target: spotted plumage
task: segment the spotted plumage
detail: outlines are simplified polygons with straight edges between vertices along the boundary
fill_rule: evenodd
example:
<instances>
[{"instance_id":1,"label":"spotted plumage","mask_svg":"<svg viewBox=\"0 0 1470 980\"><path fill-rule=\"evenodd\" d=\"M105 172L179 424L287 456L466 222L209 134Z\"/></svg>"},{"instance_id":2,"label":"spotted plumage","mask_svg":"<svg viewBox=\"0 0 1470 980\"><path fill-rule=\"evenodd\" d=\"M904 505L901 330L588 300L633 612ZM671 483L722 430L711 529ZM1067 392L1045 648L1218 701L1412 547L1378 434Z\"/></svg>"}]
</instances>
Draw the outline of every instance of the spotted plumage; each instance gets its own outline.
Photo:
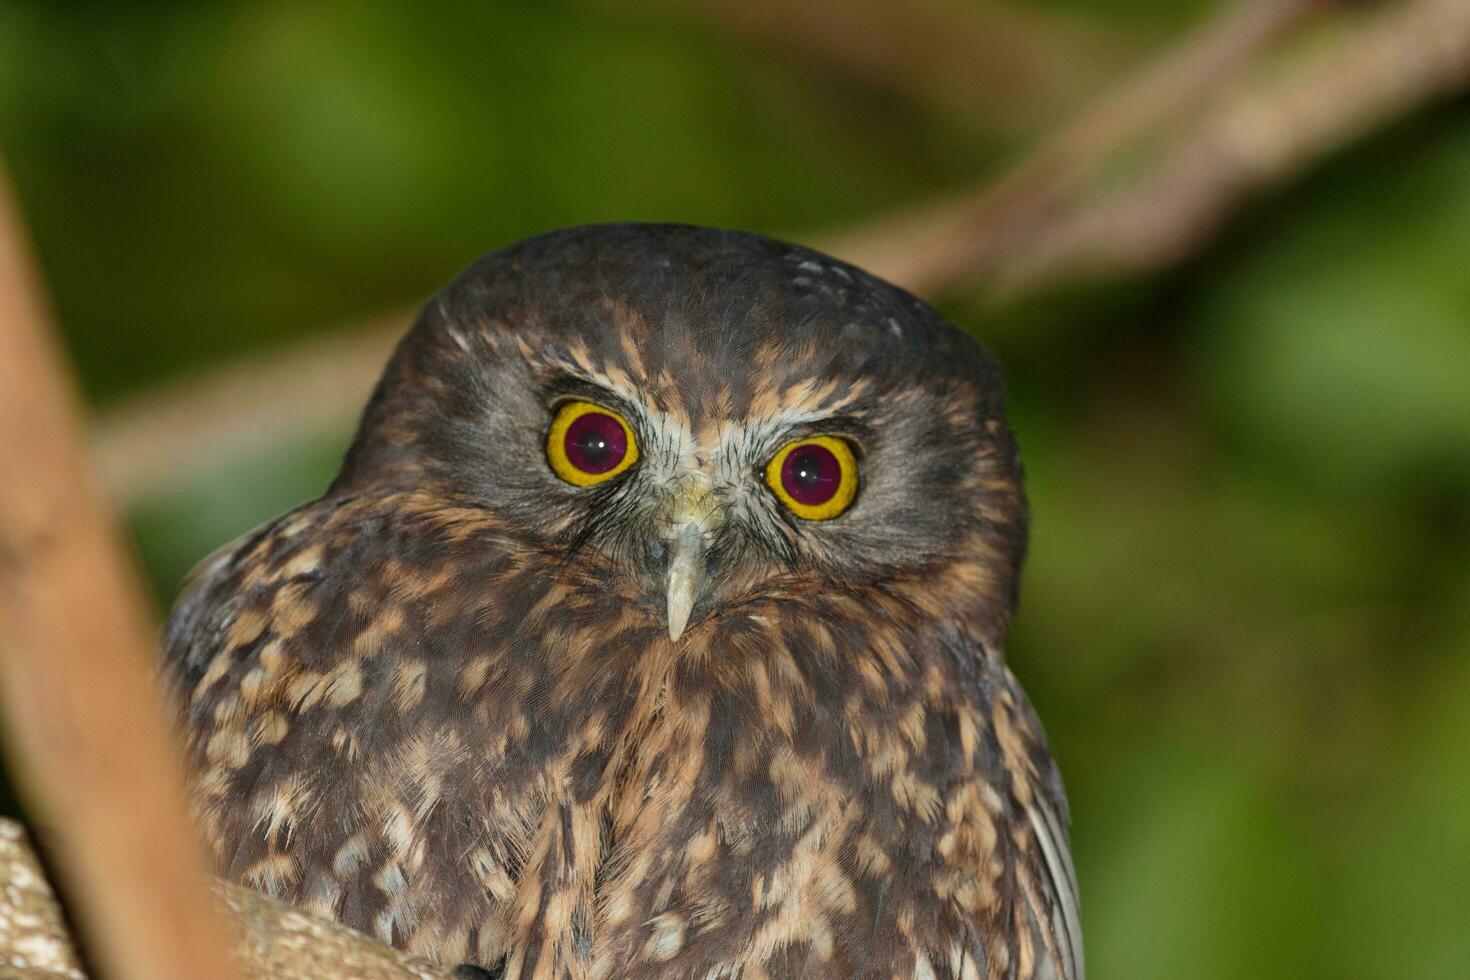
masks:
<instances>
[{"instance_id":1,"label":"spotted plumage","mask_svg":"<svg viewBox=\"0 0 1470 980\"><path fill-rule=\"evenodd\" d=\"M1037 720L1001 655L1026 539L1026 511L998 368L984 352L920 301L847 265L758 236L675 226L615 224L544 235L480 260L431 301L390 362L337 479L325 494L207 561L175 610L166 635L166 675L186 740L198 816L221 874L442 961L480 963L511 978L1082 978L1081 946L1061 784ZM784 444L818 434L850 447L861 478L850 506L832 520L799 519L762 476ZM636 463L595 485L573 485L548 466L547 434L569 398L622 418L639 450Z\"/></svg>"}]
</instances>

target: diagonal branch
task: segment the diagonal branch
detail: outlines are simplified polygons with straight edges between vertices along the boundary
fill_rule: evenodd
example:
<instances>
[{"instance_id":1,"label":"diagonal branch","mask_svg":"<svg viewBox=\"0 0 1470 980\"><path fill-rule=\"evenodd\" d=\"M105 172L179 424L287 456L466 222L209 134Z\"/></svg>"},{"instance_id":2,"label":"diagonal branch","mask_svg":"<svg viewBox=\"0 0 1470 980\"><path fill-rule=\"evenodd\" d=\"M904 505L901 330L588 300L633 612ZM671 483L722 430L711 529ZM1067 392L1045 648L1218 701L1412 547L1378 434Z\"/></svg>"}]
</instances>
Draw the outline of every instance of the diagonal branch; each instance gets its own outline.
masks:
<instances>
[{"instance_id":1,"label":"diagonal branch","mask_svg":"<svg viewBox=\"0 0 1470 980\"><path fill-rule=\"evenodd\" d=\"M405 309L380 316L282 348L242 357L221 368L201 372L168 386L139 394L105 415L93 440L98 466L111 492L121 500L139 500L158 487L158 474L173 473L175 480L259 455L303 433L351 425L398 338L404 333L414 314Z\"/></svg>"},{"instance_id":2,"label":"diagonal branch","mask_svg":"<svg viewBox=\"0 0 1470 980\"><path fill-rule=\"evenodd\" d=\"M1124 81L1071 124L1060 130L1009 172L974 191L875 221L832 238L823 246L838 255L921 294L942 292L977 278L983 281L1032 229L1045 223L1086 181L1116 159L1123 150L1193 110L1215 90L1244 71L1249 64L1322 5L1314 0L1243 0Z\"/></svg>"},{"instance_id":3,"label":"diagonal branch","mask_svg":"<svg viewBox=\"0 0 1470 980\"><path fill-rule=\"evenodd\" d=\"M1244 0L1152 63L1002 177L970 191L829 236L804 236L819 246L925 295L972 289L1008 300L1082 276L1145 274L1166 268L1206 245L1234 212L1265 190L1291 179L1360 136L1470 86L1470 4L1463 0L1402 0L1340 10L1324 0ZM138 500L181 477L180 467L235 457L292 433L347 424L362 404L398 327L379 318L364 332L350 327L332 337L206 373L185 386L165 388L114 408L101 418L95 437L105 475L125 500ZM225 399L210 391L237 392Z\"/></svg>"},{"instance_id":4,"label":"diagonal branch","mask_svg":"<svg viewBox=\"0 0 1470 980\"><path fill-rule=\"evenodd\" d=\"M1029 292L1060 281L1154 272L1176 264L1204 248L1243 203L1302 174L1321 158L1426 104L1462 93L1470 84L1470 4L1462 0L1415 0L1366 15L1344 35L1286 66L1270 84L1245 84L1238 92L1207 107L1190 127L1159 152L1157 164L1132 180L1071 201L1035 229L1027 242L990 268L997 290L1007 293Z\"/></svg>"},{"instance_id":5,"label":"diagonal branch","mask_svg":"<svg viewBox=\"0 0 1470 980\"><path fill-rule=\"evenodd\" d=\"M782 0L639 0L635 5L691 14L735 36L869 86L906 96L916 103L1011 132L1032 133L1075 105L1082 95L1115 75L1133 56L1138 46L1087 22L1011 2L955 3L950 0L808 0L796 4Z\"/></svg>"},{"instance_id":6,"label":"diagonal branch","mask_svg":"<svg viewBox=\"0 0 1470 980\"><path fill-rule=\"evenodd\" d=\"M141 590L87 465L75 401L50 332L7 186L0 178L0 456L6 468L0 487L0 714L5 724L7 760L53 852L86 939L110 976L130 980L229 979L238 976L225 951L226 933L208 901L201 851L185 814L182 781L150 673L152 641Z\"/></svg>"},{"instance_id":7,"label":"diagonal branch","mask_svg":"<svg viewBox=\"0 0 1470 980\"><path fill-rule=\"evenodd\" d=\"M1240 5L1129 83L999 181L969 195L876 222L827 242L833 252L927 295L974 288L1005 300L1079 278L1148 274L1178 263L1206 245L1233 214L1264 191L1302 174L1325 156L1427 104L1464 91L1470 84L1470 4L1460 0L1402 0L1328 14L1326 4L1309 0L1254 0ZM1292 32L1305 23L1318 29Z\"/></svg>"}]
</instances>

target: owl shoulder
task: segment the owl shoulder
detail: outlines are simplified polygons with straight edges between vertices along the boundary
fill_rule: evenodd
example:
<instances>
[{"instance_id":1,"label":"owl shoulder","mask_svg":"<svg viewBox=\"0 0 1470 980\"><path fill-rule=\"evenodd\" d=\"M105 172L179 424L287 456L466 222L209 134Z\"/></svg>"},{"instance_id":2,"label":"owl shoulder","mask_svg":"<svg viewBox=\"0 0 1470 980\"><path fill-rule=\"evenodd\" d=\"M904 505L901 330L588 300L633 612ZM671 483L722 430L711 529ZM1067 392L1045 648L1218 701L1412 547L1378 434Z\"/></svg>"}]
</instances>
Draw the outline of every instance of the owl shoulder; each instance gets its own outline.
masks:
<instances>
[{"instance_id":1,"label":"owl shoulder","mask_svg":"<svg viewBox=\"0 0 1470 980\"><path fill-rule=\"evenodd\" d=\"M173 706L189 720L207 705L207 691L232 689L238 685L217 683L256 665L282 661L288 670L323 670L354 642L367 639L373 630L393 630L392 615L402 618L418 604L440 601L461 577L454 563L506 561L514 546L483 511L412 491L317 499L241 537L202 562L189 577L166 625L162 640L162 665L166 690Z\"/></svg>"}]
</instances>

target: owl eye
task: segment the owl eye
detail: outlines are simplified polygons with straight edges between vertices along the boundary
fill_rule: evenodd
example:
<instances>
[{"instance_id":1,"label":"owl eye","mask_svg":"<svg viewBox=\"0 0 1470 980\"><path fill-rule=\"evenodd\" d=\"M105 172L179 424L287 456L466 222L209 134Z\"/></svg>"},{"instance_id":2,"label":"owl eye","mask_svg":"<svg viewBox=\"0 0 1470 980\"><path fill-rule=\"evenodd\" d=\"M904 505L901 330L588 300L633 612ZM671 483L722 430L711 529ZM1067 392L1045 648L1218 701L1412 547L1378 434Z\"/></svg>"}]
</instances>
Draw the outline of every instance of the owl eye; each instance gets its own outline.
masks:
<instances>
[{"instance_id":1,"label":"owl eye","mask_svg":"<svg viewBox=\"0 0 1470 980\"><path fill-rule=\"evenodd\" d=\"M794 441L781 448L765 467L765 480L777 497L798 517L811 521L829 520L845 512L852 503L858 488L858 465L851 447L844 439L828 436L815 436Z\"/></svg>"},{"instance_id":2,"label":"owl eye","mask_svg":"<svg viewBox=\"0 0 1470 980\"><path fill-rule=\"evenodd\" d=\"M584 401L571 401L560 406L555 413L547 436L546 453L549 465L560 478L576 486L589 487L603 482L629 469L638 459L637 443L630 427L621 416L596 404Z\"/></svg>"}]
</instances>

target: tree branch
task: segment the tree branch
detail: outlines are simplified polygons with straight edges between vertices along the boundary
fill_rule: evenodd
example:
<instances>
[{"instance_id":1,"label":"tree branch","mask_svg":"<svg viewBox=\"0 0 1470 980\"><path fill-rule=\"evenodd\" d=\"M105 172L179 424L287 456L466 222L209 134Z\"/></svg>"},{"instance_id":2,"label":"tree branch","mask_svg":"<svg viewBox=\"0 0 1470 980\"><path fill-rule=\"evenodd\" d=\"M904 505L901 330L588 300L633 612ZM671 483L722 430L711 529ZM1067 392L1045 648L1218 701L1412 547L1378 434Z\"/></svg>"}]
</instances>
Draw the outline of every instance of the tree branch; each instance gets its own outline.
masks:
<instances>
[{"instance_id":1,"label":"tree branch","mask_svg":"<svg viewBox=\"0 0 1470 980\"><path fill-rule=\"evenodd\" d=\"M921 294L940 293L976 279L987 280L1010 252L1121 152L1190 112L1321 5L1315 0L1242 0L1126 79L998 180L986 182L976 190L873 221L869 225L834 236L821 244L829 251Z\"/></svg>"},{"instance_id":2,"label":"tree branch","mask_svg":"<svg viewBox=\"0 0 1470 980\"><path fill-rule=\"evenodd\" d=\"M1255 0L1241 5L1138 77L1003 178L973 194L879 221L824 243L829 250L926 295L974 288L1003 300L1079 278L1145 274L1169 267L1205 246L1231 215L1268 188L1286 182L1345 145L1431 102L1462 92L1470 83L1470 5L1461 0L1401 0L1325 15L1325 5L1308 0ZM1305 21L1315 29L1292 32Z\"/></svg>"},{"instance_id":3,"label":"tree branch","mask_svg":"<svg viewBox=\"0 0 1470 980\"><path fill-rule=\"evenodd\" d=\"M348 427L362 408L396 341L406 330L414 314L405 309L382 315L290 345L247 355L215 369L201 371L178 382L136 396L112 408L94 425L93 443L96 462L107 487L118 500L141 500L158 488L160 475L169 474L177 481L235 460L248 459L301 435Z\"/></svg>"},{"instance_id":4,"label":"tree branch","mask_svg":"<svg viewBox=\"0 0 1470 980\"><path fill-rule=\"evenodd\" d=\"M1078 277L1148 273L1165 268L1203 247L1236 210L1270 187L1289 180L1356 138L1470 84L1470 5L1463 0L1403 0L1338 12L1322 0L1250 0L1237 5L1146 67L1000 179L841 234L805 236L820 247L925 295L972 289L1006 300ZM101 417L93 438L107 483L124 500L138 500L192 472L278 444L288 435L346 426L361 407L407 312L221 368L118 405Z\"/></svg>"},{"instance_id":5,"label":"tree branch","mask_svg":"<svg viewBox=\"0 0 1470 980\"><path fill-rule=\"evenodd\" d=\"M639 5L692 14L733 35L851 79L988 126L1029 135L1074 107L1083 94L1108 81L1134 57L1138 45L1081 20L1012 3L957 4L949 0L814 0L792 3L782 0L639 0Z\"/></svg>"},{"instance_id":6,"label":"tree branch","mask_svg":"<svg viewBox=\"0 0 1470 980\"><path fill-rule=\"evenodd\" d=\"M5 725L8 766L50 846L88 944L110 976L132 980L192 980L238 976L225 952L225 931L210 908L200 851L184 809L182 781L151 677L152 641L141 590L86 463L75 401L51 335L7 186L0 173L0 455L6 467L0 486L0 715Z\"/></svg>"},{"instance_id":7,"label":"tree branch","mask_svg":"<svg viewBox=\"0 0 1470 980\"><path fill-rule=\"evenodd\" d=\"M1417 0L1362 15L1334 39L1288 65L1268 84L1255 79L1211 106L1159 153L1157 164L1133 180L1086 195L1059 210L989 273L1001 294L1030 292L1061 281L1149 273L1172 266L1205 247L1241 204L1304 173L1321 158L1432 101L1450 97L1470 87L1470 4L1462 0Z\"/></svg>"},{"instance_id":8,"label":"tree branch","mask_svg":"<svg viewBox=\"0 0 1470 980\"><path fill-rule=\"evenodd\" d=\"M248 980L322 980L344 976L358 980L451 980L454 971L398 951L338 924L313 917L243 887L216 884L215 896L234 924L236 959ZM84 975L59 906L20 824L0 818L0 964L6 977L16 980L81 980Z\"/></svg>"}]
</instances>

